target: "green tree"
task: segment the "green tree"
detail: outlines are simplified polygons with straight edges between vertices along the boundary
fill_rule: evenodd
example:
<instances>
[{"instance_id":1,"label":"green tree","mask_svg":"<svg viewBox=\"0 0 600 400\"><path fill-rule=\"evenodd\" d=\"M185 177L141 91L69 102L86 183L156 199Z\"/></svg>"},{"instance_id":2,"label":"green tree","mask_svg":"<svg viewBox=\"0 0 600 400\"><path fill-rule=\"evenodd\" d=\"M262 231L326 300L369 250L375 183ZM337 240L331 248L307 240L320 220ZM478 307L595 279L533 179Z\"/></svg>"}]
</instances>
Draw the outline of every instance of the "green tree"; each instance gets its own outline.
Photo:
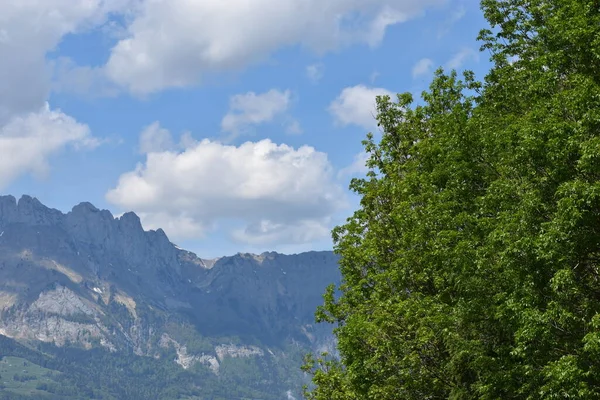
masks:
<instances>
[{"instance_id":1,"label":"green tree","mask_svg":"<svg viewBox=\"0 0 600 400\"><path fill-rule=\"evenodd\" d=\"M365 143L370 171L365 179L352 180L351 189L361 196L361 206L345 225L335 228L333 236L343 278L338 294L330 286L316 319L335 323L340 358L308 357L304 370L313 374L314 387L306 392L307 399L476 399L600 398L600 2L596 0L484 0L481 7L492 28L481 32L482 49L490 52L493 66L481 85L469 71L461 81L456 74L438 71L421 105L414 105L410 94L399 95L395 103L388 97L379 97L377 120L384 134L378 142L370 133Z\"/></svg>"}]
</instances>

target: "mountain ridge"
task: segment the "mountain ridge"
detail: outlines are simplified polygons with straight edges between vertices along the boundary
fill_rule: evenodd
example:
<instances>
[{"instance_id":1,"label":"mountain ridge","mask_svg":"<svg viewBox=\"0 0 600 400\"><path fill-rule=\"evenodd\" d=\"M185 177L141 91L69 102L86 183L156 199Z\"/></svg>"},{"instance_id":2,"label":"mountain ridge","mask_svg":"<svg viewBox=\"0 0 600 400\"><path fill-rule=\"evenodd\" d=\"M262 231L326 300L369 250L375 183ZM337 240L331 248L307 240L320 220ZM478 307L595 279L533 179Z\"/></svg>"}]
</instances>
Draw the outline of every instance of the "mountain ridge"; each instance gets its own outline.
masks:
<instances>
[{"instance_id":1,"label":"mountain ridge","mask_svg":"<svg viewBox=\"0 0 600 400\"><path fill-rule=\"evenodd\" d=\"M183 369L203 368L218 377L234 359L256 360L260 373L267 377L274 361L291 366L291 348L309 351L332 347L331 327L314 326L314 311L322 300L321 295L328 284L340 281L336 255L328 251L315 251L289 255L272 252L258 254L242 253L206 260L172 243L162 229L144 231L138 216L129 212L117 217L86 202L76 205L67 213L47 207L34 197L24 195L18 201L12 196L0 196L0 334L34 347L42 343L62 348L101 349L110 352L162 359L170 357ZM289 375L298 377L299 372L285 370Z\"/></svg>"},{"instance_id":2,"label":"mountain ridge","mask_svg":"<svg viewBox=\"0 0 600 400\"><path fill-rule=\"evenodd\" d=\"M130 226L138 227L144 232L161 236L166 236L169 241L176 249L193 254L197 256L195 252L183 248L170 240L162 228L152 229L144 229L142 225L139 217L135 212L131 211L126 212L116 217L110 210L97 208L94 204L86 201L79 203L66 212L44 205L37 197L24 194L18 199L12 195L0 195L0 228L2 227L3 217L10 216L11 212L7 208L11 207L16 211L20 209L44 211L56 219L63 217L68 217L69 214L80 214L91 215L97 213L101 215L106 219L117 221L125 219ZM223 255L211 258L198 258L206 262L213 262L224 257L231 257L239 255L249 255L258 258L265 255L274 254L284 256L293 256L303 254L312 253L331 252L331 250L310 250L296 253L285 253L274 251L265 251L261 253L243 252L239 252L229 255ZM33 212L29 211L28 215L34 218L40 215ZM47 218L41 218L35 221L37 225L42 221L47 220ZM21 220L18 222L27 222Z\"/></svg>"}]
</instances>

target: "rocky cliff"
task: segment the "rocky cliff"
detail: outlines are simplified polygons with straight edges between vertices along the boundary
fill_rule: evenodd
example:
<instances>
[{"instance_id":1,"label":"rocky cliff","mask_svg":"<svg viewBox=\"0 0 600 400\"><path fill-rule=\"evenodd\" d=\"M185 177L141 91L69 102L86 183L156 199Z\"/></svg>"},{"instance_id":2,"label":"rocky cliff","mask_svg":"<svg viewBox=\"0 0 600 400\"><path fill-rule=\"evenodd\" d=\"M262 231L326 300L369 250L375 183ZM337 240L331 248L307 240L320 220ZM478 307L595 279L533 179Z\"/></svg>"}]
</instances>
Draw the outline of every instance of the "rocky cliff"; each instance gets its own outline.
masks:
<instances>
[{"instance_id":1,"label":"rocky cliff","mask_svg":"<svg viewBox=\"0 0 600 400\"><path fill-rule=\"evenodd\" d=\"M41 342L86 349L102 348L110 352L121 352L156 358L172 357L174 362L187 369L197 364L218 375L222 364L228 358L283 357L290 345L309 350L331 346L330 328L313 326L315 307L319 305L325 286L339 280L336 256L330 252L313 252L296 255L265 253L260 255L240 254L215 260L205 260L172 244L163 231L144 231L135 213L127 213L118 218L87 203L81 203L65 214L45 206L33 197L23 196L18 202L13 196L0 196L0 334L30 344Z\"/></svg>"}]
</instances>

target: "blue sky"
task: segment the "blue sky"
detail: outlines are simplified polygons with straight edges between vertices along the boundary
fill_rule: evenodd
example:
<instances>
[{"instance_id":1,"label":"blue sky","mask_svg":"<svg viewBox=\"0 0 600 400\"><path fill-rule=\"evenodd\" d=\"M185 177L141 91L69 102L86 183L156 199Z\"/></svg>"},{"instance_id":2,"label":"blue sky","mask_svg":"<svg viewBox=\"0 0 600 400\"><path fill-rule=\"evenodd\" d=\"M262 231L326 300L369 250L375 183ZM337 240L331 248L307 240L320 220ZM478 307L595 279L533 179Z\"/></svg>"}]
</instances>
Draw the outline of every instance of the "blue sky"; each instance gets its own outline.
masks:
<instances>
[{"instance_id":1,"label":"blue sky","mask_svg":"<svg viewBox=\"0 0 600 400\"><path fill-rule=\"evenodd\" d=\"M76 204L86 200L117 215L132 210L139 214L146 229L164 228L172 241L207 258L235 253L272 250L290 252L331 248L330 229L351 214L358 201L347 189L350 178L364 173L361 142L367 132L376 129L372 113L376 94L411 92L417 95L428 86L435 67L474 70L481 79L489 66L487 54L479 53L476 35L486 25L476 1L456 0L291 0L45 0L0 0L0 194L33 195L46 205L67 212Z\"/></svg>"}]
</instances>

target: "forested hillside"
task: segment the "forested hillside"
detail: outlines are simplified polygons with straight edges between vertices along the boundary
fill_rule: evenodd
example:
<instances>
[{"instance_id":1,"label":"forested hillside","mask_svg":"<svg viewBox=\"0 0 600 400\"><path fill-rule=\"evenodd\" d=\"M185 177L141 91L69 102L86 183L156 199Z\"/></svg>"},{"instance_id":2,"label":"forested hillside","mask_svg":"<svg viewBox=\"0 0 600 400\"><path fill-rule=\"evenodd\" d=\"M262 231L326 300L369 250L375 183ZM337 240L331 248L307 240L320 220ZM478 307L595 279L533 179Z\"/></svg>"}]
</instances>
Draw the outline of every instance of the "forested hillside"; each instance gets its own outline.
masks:
<instances>
[{"instance_id":1,"label":"forested hillside","mask_svg":"<svg viewBox=\"0 0 600 400\"><path fill-rule=\"evenodd\" d=\"M291 366L266 360L234 360L223 366L221 374L216 377L210 370L200 367L186 370L172 361L176 356L174 352L164 359L158 359L125 353L111 353L101 349L85 350L66 347L58 348L52 345L39 344L37 349L31 349L0 335L0 399L12 400L63 399L83 400L94 399L129 399L133 400L158 399L209 399L214 400L237 399L281 399L285 394L280 385L294 375L287 369ZM289 357L298 361L301 353L295 354L294 350L290 349Z\"/></svg>"}]
</instances>

